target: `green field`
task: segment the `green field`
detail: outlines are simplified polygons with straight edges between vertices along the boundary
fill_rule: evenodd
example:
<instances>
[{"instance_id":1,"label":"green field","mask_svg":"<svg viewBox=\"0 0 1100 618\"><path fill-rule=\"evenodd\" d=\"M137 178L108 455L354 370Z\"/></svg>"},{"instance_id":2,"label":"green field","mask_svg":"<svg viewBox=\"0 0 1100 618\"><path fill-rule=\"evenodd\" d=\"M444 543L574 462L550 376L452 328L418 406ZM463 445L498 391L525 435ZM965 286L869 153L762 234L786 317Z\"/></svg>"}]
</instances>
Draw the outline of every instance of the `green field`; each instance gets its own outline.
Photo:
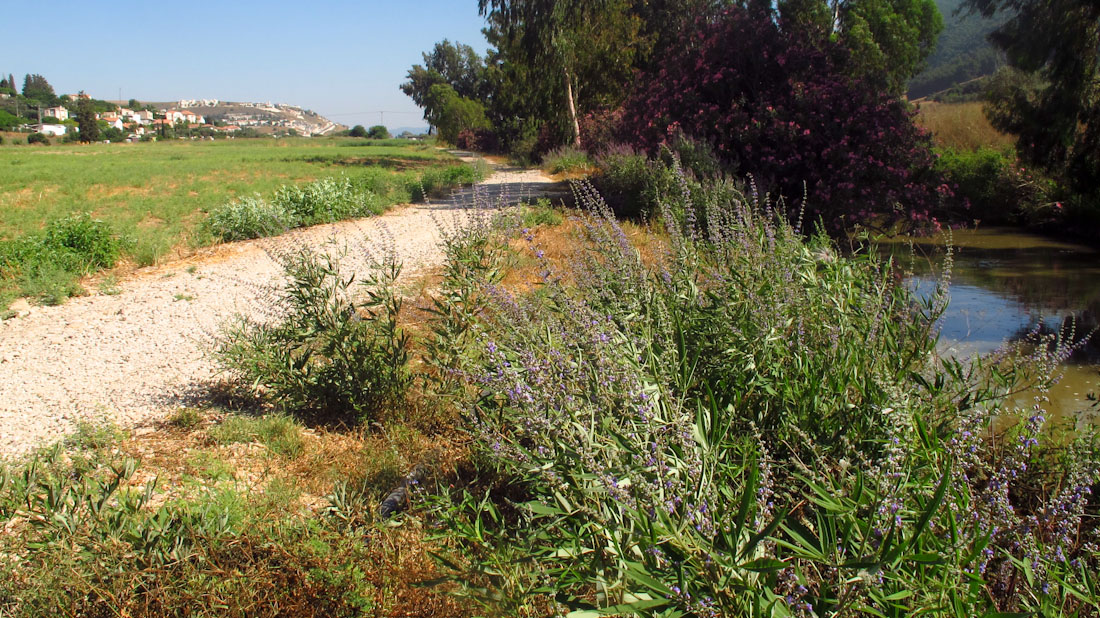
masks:
<instances>
[{"instance_id":1,"label":"green field","mask_svg":"<svg viewBox=\"0 0 1100 618\"><path fill-rule=\"evenodd\" d=\"M124 232L137 232L139 244L183 243L203 214L235 197L255 193L267 194L281 186L342 174L352 175L370 165L398 172L456 161L452 156L427 145L364 146L364 140L303 138L278 140L170 141L155 143L77 145L43 147L4 146L0 152L0 239L10 239L42 229L48 221L86 211Z\"/></svg>"},{"instance_id":2,"label":"green field","mask_svg":"<svg viewBox=\"0 0 1100 618\"><path fill-rule=\"evenodd\" d=\"M424 184L445 190L447 182L431 184L424 174L435 175L459 162L456 158L430 144L393 140L378 142L345 138L299 138L202 141L170 141L151 143L40 146L16 145L9 139L0 149L0 300L20 295L38 296L43 279L52 282L58 279L56 260L34 259L35 269L28 267L28 254L44 252L11 249L31 238L50 236L49 224L83 212L104 223L110 235L118 239L123 263L146 265L187 253L191 248L216 241L202 224L208 214L239 197L259 195L268 199L279 187L304 184L318 179L343 177L364 182L375 195L373 202L382 207L413 198L423 177ZM42 274L37 266L44 261L48 264ZM62 271L73 271L69 264Z\"/></svg>"}]
</instances>

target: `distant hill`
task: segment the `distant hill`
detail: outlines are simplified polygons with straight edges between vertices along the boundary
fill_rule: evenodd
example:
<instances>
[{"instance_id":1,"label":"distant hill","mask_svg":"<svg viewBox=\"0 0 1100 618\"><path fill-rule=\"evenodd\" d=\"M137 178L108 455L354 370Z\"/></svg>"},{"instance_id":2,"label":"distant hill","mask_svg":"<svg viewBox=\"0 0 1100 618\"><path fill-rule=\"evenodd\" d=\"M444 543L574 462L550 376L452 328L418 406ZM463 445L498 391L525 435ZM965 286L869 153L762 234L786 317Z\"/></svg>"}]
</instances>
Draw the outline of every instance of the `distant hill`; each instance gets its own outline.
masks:
<instances>
[{"instance_id":1,"label":"distant hill","mask_svg":"<svg viewBox=\"0 0 1100 618\"><path fill-rule=\"evenodd\" d=\"M179 110L185 109L204 116L209 123L215 121L254 129L262 133L284 133L291 129L304 136L325 135L346 129L346 126L333 122L310 110L306 110L297 106L281 103L269 103L236 102L202 99L148 103L158 110L174 109Z\"/></svg>"},{"instance_id":2,"label":"distant hill","mask_svg":"<svg viewBox=\"0 0 1100 618\"><path fill-rule=\"evenodd\" d=\"M405 132L407 132L416 135L428 134L429 129L426 125L421 127L399 127L395 129L391 129L390 131L392 135L400 135Z\"/></svg>"},{"instance_id":3,"label":"distant hill","mask_svg":"<svg viewBox=\"0 0 1100 618\"><path fill-rule=\"evenodd\" d=\"M1003 14L987 20L976 14L970 16L964 8L962 13L956 14L964 0L935 0L944 20L944 29L939 38L935 51L928 57L926 69L910 81L908 94L910 99L922 98L994 73L999 68L1005 64L1002 55L987 41L987 36L1007 19Z\"/></svg>"}]
</instances>

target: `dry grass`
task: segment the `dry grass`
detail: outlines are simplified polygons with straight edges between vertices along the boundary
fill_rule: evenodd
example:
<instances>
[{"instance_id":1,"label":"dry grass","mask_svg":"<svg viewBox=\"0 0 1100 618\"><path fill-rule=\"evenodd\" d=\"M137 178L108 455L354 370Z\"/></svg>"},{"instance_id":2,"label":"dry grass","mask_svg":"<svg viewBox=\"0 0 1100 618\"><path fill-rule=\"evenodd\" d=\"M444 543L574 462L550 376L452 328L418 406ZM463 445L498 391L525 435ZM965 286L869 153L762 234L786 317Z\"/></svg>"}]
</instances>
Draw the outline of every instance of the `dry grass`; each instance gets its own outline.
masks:
<instances>
[{"instance_id":1,"label":"dry grass","mask_svg":"<svg viewBox=\"0 0 1100 618\"><path fill-rule=\"evenodd\" d=\"M936 145L963 150L976 150L981 147L990 147L998 150L1011 147L1014 143L1014 138L1010 135L997 131L990 123L983 112L983 104L979 102L951 103L922 102L918 109L917 122L932 133Z\"/></svg>"}]
</instances>

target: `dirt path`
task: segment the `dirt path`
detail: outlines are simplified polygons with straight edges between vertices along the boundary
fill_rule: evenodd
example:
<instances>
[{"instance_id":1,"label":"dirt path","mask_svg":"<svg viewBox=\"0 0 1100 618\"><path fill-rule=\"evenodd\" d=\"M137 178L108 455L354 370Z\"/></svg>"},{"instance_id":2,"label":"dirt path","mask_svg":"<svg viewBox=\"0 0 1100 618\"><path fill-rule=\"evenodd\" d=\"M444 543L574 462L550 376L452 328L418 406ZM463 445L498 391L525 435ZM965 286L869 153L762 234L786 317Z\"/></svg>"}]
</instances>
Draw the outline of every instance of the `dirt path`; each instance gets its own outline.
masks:
<instances>
[{"instance_id":1,"label":"dirt path","mask_svg":"<svg viewBox=\"0 0 1100 618\"><path fill-rule=\"evenodd\" d=\"M219 245L174 263L137 271L120 282L118 295L96 293L53 307L32 307L0 324L0 457L15 455L70 433L79 421L109 420L127 427L146 426L192 398L216 373L203 349L220 324L237 313L254 314L262 310L261 302L264 285L275 281L281 272L269 251L299 244L318 247L333 239L352 248L343 266L362 267L362 249L391 239L406 278L441 262L437 221L449 222L473 205L538 196L554 190L550 180L537 171L500 168L478 186L461 191L445 201L399 207L381 216L293 231L280 237Z\"/></svg>"}]
</instances>

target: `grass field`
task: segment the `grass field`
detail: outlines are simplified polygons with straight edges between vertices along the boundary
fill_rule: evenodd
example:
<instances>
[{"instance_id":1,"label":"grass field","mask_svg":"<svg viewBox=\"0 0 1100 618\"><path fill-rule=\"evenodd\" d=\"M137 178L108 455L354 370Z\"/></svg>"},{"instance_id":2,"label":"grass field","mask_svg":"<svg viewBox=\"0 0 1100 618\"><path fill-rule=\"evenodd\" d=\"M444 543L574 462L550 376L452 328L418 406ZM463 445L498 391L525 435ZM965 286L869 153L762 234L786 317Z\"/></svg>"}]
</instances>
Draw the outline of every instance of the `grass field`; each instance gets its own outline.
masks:
<instances>
[{"instance_id":1,"label":"grass field","mask_svg":"<svg viewBox=\"0 0 1100 618\"><path fill-rule=\"evenodd\" d=\"M392 140L379 143L344 138L270 140L169 141L153 143L38 146L16 145L8 138L0 149L0 245L42 234L51 223L80 213L89 213L121 240L121 259L137 265L149 265L214 241L201 225L207 214L236 198L258 194L266 198L281 187L325 178L370 176L374 187L379 183L397 189L379 200L385 204L408 200L406 188L416 184L426 171L455 165L458 159L430 145ZM0 281L0 298L34 293L37 287L12 282L21 275L8 272Z\"/></svg>"},{"instance_id":2,"label":"grass field","mask_svg":"<svg viewBox=\"0 0 1100 618\"><path fill-rule=\"evenodd\" d=\"M965 150L974 150L985 147L1001 150L1010 147L1014 144L1014 138L1010 135L999 132L993 127L985 116L980 102L960 103L940 103L929 101L920 103L917 119L918 124L932 132L936 146Z\"/></svg>"}]
</instances>

